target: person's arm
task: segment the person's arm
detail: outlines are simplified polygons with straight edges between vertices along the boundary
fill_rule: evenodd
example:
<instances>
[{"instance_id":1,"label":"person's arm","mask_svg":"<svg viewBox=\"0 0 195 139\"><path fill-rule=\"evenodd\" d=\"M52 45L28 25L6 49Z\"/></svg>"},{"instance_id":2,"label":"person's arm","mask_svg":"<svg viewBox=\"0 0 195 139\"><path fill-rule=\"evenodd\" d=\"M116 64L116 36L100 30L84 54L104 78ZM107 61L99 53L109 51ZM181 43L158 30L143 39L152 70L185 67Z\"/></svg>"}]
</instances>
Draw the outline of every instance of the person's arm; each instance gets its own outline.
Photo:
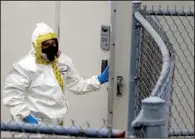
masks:
<instances>
[{"instance_id":1,"label":"person's arm","mask_svg":"<svg viewBox=\"0 0 195 139\"><path fill-rule=\"evenodd\" d=\"M30 111L27 106L24 102L24 93L26 89L30 84L30 80L29 78L22 68L19 65L15 64L14 65L12 69L8 74L5 81L5 85L2 91L3 95L2 97L4 105L10 108L10 111L12 115L15 119L22 119L27 122L32 123L38 123L37 120L30 115Z\"/></svg>"},{"instance_id":2,"label":"person's arm","mask_svg":"<svg viewBox=\"0 0 195 139\"><path fill-rule=\"evenodd\" d=\"M99 90L101 85L102 84L106 82L107 82L108 78L109 77L106 77L106 75L108 76L108 67L106 71L107 72L103 72L107 74L105 75L106 74L100 74L98 77L97 75L90 77L92 78L84 79L81 77L80 76L77 70L73 65L72 60L69 59L69 65L68 74L66 78L65 85L66 88L70 91L77 95L82 95L86 93Z\"/></svg>"}]
</instances>

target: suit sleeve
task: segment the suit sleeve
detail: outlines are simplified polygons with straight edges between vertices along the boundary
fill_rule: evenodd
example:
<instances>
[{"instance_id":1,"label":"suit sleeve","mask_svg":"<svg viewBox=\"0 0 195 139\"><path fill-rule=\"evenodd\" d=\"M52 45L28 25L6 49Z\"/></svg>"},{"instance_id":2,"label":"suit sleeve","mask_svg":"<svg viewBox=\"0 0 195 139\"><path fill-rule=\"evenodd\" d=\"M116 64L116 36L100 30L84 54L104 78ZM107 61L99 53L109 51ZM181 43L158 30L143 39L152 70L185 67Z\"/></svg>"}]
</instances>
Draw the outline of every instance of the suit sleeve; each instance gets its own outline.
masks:
<instances>
[{"instance_id":1,"label":"suit sleeve","mask_svg":"<svg viewBox=\"0 0 195 139\"><path fill-rule=\"evenodd\" d=\"M29 77L25 73L23 69L16 64L15 63L12 69L9 73L7 77L6 78L4 87L2 91L3 95L2 97L3 101L3 104L8 107L9 107L11 113L14 118L18 119L22 119L30 114L30 111L27 106L24 102L24 97L25 97L24 93L25 91L28 87L30 83L30 81Z\"/></svg>"},{"instance_id":2,"label":"suit sleeve","mask_svg":"<svg viewBox=\"0 0 195 139\"><path fill-rule=\"evenodd\" d=\"M91 92L99 90L101 85L98 79L97 80L97 76L95 75L90 78L86 79L81 78L77 70L74 66L72 62L73 61L69 59L69 66L68 73L65 83L65 87L70 91L77 95L81 95Z\"/></svg>"}]
</instances>

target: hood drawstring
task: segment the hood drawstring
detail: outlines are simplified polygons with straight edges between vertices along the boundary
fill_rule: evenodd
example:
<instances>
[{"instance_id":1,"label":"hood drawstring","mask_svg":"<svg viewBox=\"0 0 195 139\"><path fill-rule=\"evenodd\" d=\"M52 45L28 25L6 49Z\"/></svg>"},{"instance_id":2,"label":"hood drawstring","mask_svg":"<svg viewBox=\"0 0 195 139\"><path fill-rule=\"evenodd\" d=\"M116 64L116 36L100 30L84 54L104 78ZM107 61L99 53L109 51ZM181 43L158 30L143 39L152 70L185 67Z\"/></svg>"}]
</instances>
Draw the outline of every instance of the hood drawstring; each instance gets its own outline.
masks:
<instances>
[{"instance_id":1,"label":"hood drawstring","mask_svg":"<svg viewBox=\"0 0 195 139\"><path fill-rule=\"evenodd\" d=\"M35 54L36 62L39 64L51 64L56 78L60 87L61 87L62 91L64 91L64 82L58 66L57 64L58 60L56 57L55 60L51 62L47 60L45 60L41 57L42 55L41 45L43 41L55 38L57 38L55 33L49 33L45 34L39 35L36 41L36 45L34 42L33 45L35 50Z\"/></svg>"}]
</instances>

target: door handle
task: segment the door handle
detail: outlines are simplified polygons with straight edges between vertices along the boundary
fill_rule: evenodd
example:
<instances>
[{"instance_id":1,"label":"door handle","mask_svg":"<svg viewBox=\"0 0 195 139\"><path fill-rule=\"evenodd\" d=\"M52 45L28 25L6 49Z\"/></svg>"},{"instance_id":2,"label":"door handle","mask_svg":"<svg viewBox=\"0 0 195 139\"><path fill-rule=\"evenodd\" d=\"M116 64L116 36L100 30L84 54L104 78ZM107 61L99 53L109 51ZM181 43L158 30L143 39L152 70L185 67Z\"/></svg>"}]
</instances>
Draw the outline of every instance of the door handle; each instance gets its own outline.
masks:
<instances>
[{"instance_id":1,"label":"door handle","mask_svg":"<svg viewBox=\"0 0 195 139\"><path fill-rule=\"evenodd\" d=\"M108 60L102 60L101 67L101 73L103 73L103 72L107 66L108 64Z\"/></svg>"},{"instance_id":2,"label":"door handle","mask_svg":"<svg viewBox=\"0 0 195 139\"><path fill-rule=\"evenodd\" d=\"M123 77L121 76L117 76L117 96L120 97L122 96L121 88L122 86Z\"/></svg>"}]
</instances>

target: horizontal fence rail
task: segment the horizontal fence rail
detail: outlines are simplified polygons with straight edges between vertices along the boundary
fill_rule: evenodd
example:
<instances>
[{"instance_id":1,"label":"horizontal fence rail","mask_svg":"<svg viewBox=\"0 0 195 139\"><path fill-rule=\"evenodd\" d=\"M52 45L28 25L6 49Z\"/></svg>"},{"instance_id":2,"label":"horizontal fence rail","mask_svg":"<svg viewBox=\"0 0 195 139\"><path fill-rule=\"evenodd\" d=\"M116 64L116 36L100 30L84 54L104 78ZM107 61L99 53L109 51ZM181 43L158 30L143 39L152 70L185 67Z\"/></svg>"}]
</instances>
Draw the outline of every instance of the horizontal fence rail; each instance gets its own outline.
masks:
<instances>
[{"instance_id":1,"label":"horizontal fence rail","mask_svg":"<svg viewBox=\"0 0 195 139\"><path fill-rule=\"evenodd\" d=\"M66 126L66 127L48 124L49 125L43 124L31 124L27 123L11 122L5 122L1 121L1 131L6 131L10 132L10 131L14 132L25 133L44 134L51 135L55 135L81 137L91 137L104 138L108 138L109 136L109 129L107 128L96 129L94 128L84 128L77 126ZM112 132L111 137L114 138L122 138L125 136L125 132L120 130L112 129Z\"/></svg>"},{"instance_id":2,"label":"horizontal fence rail","mask_svg":"<svg viewBox=\"0 0 195 139\"><path fill-rule=\"evenodd\" d=\"M190 8L190 10L148 10L146 11L147 15L151 15L162 16L194 16L194 10L193 12Z\"/></svg>"},{"instance_id":3,"label":"horizontal fence rail","mask_svg":"<svg viewBox=\"0 0 195 139\"><path fill-rule=\"evenodd\" d=\"M179 137L188 136L192 136L193 138L194 134L194 130L189 130L191 131L188 130L184 131L180 132L182 131L169 131L169 136L176 136L174 137L181 136Z\"/></svg>"}]
</instances>

